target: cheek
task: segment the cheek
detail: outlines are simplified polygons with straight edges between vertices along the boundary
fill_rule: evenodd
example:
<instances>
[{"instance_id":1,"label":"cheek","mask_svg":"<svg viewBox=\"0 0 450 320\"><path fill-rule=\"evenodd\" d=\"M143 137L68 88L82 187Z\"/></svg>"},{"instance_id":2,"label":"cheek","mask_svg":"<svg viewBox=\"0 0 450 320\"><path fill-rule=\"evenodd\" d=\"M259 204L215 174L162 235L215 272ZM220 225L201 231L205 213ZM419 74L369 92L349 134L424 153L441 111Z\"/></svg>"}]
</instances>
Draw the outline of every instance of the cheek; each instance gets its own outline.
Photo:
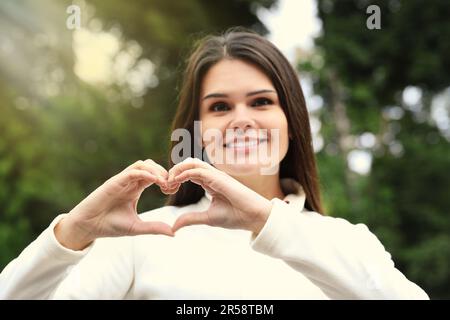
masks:
<instances>
[{"instance_id":1,"label":"cheek","mask_svg":"<svg viewBox=\"0 0 450 320\"><path fill-rule=\"evenodd\" d=\"M274 114L272 119L278 119L278 121L274 122L272 120L272 122L271 126L278 129L278 138L277 140L278 146L271 146L279 150L278 151L278 155L280 159L279 160L283 159L284 157L287 153L289 146L289 137L288 124L287 119L283 112L281 110L281 114L276 115L276 117Z\"/></svg>"},{"instance_id":2,"label":"cheek","mask_svg":"<svg viewBox=\"0 0 450 320\"><path fill-rule=\"evenodd\" d=\"M224 126L223 122L218 119L213 119L205 117L204 119L200 118L201 124L202 143L205 145L210 144L214 142L218 139L223 140L222 135L223 137L223 126Z\"/></svg>"},{"instance_id":3,"label":"cheek","mask_svg":"<svg viewBox=\"0 0 450 320\"><path fill-rule=\"evenodd\" d=\"M287 118L281 108L277 111L277 112L270 115L267 119L267 124L268 124L270 128L274 128L279 129L279 135L280 143L283 145L287 144L289 140L289 135Z\"/></svg>"},{"instance_id":4,"label":"cheek","mask_svg":"<svg viewBox=\"0 0 450 320\"><path fill-rule=\"evenodd\" d=\"M281 131L280 129L283 139L283 141L286 143L288 143L289 139L289 133L287 120L284 116L284 120L280 125Z\"/></svg>"},{"instance_id":5,"label":"cheek","mask_svg":"<svg viewBox=\"0 0 450 320\"><path fill-rule=\"evenodd\" d=\"M281 123L279 127L280 129L280 151L284 153L285 152L286 152L289 146L289 138L288 127L287 122L283 122L285 123Z\"/></svg>"}]
</instances>

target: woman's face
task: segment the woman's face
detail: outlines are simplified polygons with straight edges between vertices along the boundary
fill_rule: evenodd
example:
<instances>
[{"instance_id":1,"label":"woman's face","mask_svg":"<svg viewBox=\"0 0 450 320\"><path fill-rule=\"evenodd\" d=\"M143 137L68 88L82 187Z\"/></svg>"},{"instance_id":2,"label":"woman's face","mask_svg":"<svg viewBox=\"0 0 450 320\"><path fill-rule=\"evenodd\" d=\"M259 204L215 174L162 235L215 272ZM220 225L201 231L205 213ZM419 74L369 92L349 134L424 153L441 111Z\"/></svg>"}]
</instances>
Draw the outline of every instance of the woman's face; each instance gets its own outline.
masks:
<instances>
[{"instance_id":1,"label":"woman's face","mask_svg":"<svg viewBox=\"0 0 450 320\"><path fill-rule=\"evenodd\" d=\"M270 79L259 69L253 65L244 61L235 59L223 59L210 68L204 77L202 82L200 96L200 117L202 133L202 142L207 154L208 158L215 167L233 176L263 174L276 174L278 170L278 165L287 153L289 140L287 119L280 105L277 93Z\"/></svg>"}]
</instances>

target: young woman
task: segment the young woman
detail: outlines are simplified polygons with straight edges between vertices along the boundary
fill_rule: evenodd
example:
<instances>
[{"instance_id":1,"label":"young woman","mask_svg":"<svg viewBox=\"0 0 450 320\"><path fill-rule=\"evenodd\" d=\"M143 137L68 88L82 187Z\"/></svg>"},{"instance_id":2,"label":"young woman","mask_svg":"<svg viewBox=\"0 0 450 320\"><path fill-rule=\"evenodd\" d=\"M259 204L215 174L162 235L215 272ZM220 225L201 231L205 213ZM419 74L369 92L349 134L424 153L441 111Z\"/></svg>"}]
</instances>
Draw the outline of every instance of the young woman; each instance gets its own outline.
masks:
<instances>
[{"instance_id":1,"label":"young woman","mask_svg":"<svg viewBox=\"0 0 450 320\"><path fill-rule=\"evenodd\" d=\"M138 161L107 181L68 213L57 216L46 230L3 270L0 276L0 298L11 299L263 299L428 299L427 294L395 268L390 255L364 224L353 225L342 219L323 216L307 110L297 75L286 59L273 44L254 33L235 28L221 36L208 36L197 44L188 61L173 130L181 129L191 137L188 150L202 150L200 157L189 157L179 162L169 159L169 170L151 160ZM156 183L169 198L166 206L138 215L135 207L143 190ZM265 164L261 157L251 157L264 149L269 150L270 170L263 171ZM221 142L212 144L207 135L213 129ZM202 136L196 137L194 123L199 120ZM232 155L223 161L218 155Z\"/></svg>"}]
</instances>

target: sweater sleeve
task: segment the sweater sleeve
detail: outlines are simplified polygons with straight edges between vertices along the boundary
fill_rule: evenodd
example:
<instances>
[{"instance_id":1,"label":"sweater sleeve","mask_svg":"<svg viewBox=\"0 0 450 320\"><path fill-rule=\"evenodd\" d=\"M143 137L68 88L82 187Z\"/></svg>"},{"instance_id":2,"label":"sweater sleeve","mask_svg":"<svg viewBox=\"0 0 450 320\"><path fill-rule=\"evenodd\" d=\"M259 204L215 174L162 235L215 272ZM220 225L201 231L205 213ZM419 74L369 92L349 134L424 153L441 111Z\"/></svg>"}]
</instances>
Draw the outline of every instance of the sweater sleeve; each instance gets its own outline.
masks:
<instances>
[{"instance_id":1,"label":"sweater sleeve","mask_svg":"<svg viewBox=\"0 0 450 320\"><path fill-rule=\"evenodd\" d=\"M314 212L300 212L285 202L276 198L272 200L273 206L269 217L265 225L258 235L252 237L251 245L254 250L270 256L284 260L287 264L307 277L327 295L333 299L429 299L427 294L418 286L409 280L395 267L390 255L377 238L365 225L361 224L354 225L343 219L324 216Z\"/></svg>"},{"instance_id":2,"label":"sweater sleeve","mask_svg":"<svg viewBox=\"0 0 450 320\"><path fill-rule=\"evenodd\" d=\"M66 275L67 269L81 260L92 248L93 244L81 251L73 251L62 246L57 240L54 234L53 230L56 225L65 215L63 214L56 217L47 229L42 232L37 239L24 249L20 255L9 263L0 274L0 299L45 299L49 297Z\"/></svg>"},{"instance_id":3,"label":"sweater sleeve","mask_svg":"<svg viewBox=\"0 0 450 320\"><path fill-rule=\"evenodd\" d=\"M123 298L130 286L133 275L132 259L128 239L110 238L96 240L84 250L76 251L66 248L59 243L54 234L54 227L66 215L59 215L39 237L23 250L19 256L8 264L0 274L0 299L86 299Z\"/></svg>"}]
</instances>

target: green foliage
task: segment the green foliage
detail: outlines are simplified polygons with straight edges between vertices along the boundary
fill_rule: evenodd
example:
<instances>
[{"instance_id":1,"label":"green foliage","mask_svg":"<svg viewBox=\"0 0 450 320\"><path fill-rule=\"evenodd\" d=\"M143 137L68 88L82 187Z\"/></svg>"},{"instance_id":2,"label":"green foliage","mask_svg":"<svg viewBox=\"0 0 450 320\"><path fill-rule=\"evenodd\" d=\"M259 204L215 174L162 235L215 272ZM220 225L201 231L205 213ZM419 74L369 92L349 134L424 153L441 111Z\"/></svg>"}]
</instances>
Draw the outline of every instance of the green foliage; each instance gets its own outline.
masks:
<instances>
[{"instance_id":1,"label":"green foliage","mask_svg":"<svg viewBox=\"0 0 450 320\"><path fill-rule=\"evenodd\" d=\"M431 294L437 297L448 297L448 282L445 280L450 278L450 256L445 248L450 245L448 234L450 227L450 220L448 216L448 208L450 208L450 201L448 194L450 183L450 176L446 173L450 165L450 157L448 141L441 137L431 143L429 141L430 134L438 136L436 129L426 124L417 124L412 119L411 113L408 113L401 122L401 130L397 137L403 144L405 150L401 160L391 157L384 157L376 160L373 180L375 185L388 187L392 195L391 206L398 221L397 228L402 248L395 248L399 264L412 278L425 286L432 289ZM383 221L379 221L380 226Z\"/></svg>"},{"instance_id":2,"label":"green foliage","mask_svg":"<svg viewBox=\"0 0 450 320\"><path fill-rule=\"evenodd\" d=\"M129 96L114 100L110 100L111 93L121 96L122 92L116 86L104 87L90 86L80 81L73 72L74 58L71 46L71 32L65 28L65 9L72 1L63 2L44 0L41 4L45 11L35 10L33 1L13 2L9 0L0 4L0 21L5 14L12 21L8 25L11 31L9 40L16 45L18 59L13 64L23 67L24 72L10 72L6 61L0 63L0 270L40 233L44 230L56 215L69 211L86 196L106 180L137 160L151 158L162 165L166 164L170 138L169 127L174 114L177 95L176 85L181 73L183 60L194 37L205 33L216 32L238 25L264 30L252 8L257 3L269 7L275 1L231 1L215 2L198 0L182 1L102 1L92 0L86 2L95 8L95 18L100 19L106 32L113 27L119 27L125 43L136 41L142 49L141 58L152 60L160 84L144 93L141 107L133 107ZM164 198L155 185L144 191L137 210L141 212L162 206ZM40 93L37 85L45 85L56 69L62 70L64 77L57 94L47 96ZM28 72L37 66L41 68L41 82L35 82ZM88 27L92 19L82 10L82 25ZM45 36L54 37L55 46L45 46ZM27 33L28 41L20 41L19 34ZM21 14L9 16L12 10ZM31 30L27 23L36 26Z\"/></svg>"},{"instance_id":3,"label":"green foliage","mask_svg":"<svg viewBox=\"0 0 450 320\"><path fill-rule=\"evenodd\" d=\"M344 217L355 223L366 223L379 238L391 254L398 268L406 274L408 278L422 286L432 298L450 298L450 242L449 236L450 224L449 207L450 178L448 171L450 164L449 140L445 139L430 119L430 102L434 94L449 86L450 48L448 39L450 35L450 3L446 1L347 1L319 0L318 4L320 17L323 23L323 33L316 41L317 48L316 52L325 62L319 66L304 60L299 65L299 69L310 74L313 79L316 92L324 98L324 106L321 116L325 148L318 155L326 207L331 215ZM349 136L357 136L367 131L374 133L377 138L377 145L371 149L373 160L371 173L367 176L358 176L346 167L345 152L336 147L337 128L332 116L336 98L345 105L347 117L351 124ZM423 93L420 115L402 107L405 116L395 120L385 118L382 111L389 106L405 107L401 99L403 88L413 85L419 87ZM367 30L366 25L366 7L370 4L377 4L381 9L381 30ZM339 98L330 90L332 81L342 86L342 94ZM403 146L403 151L395 155L390 152L390 145L395 142ZM330 74L336 74L336 78L330 78Z\"/></svg>"}]
</instances>

